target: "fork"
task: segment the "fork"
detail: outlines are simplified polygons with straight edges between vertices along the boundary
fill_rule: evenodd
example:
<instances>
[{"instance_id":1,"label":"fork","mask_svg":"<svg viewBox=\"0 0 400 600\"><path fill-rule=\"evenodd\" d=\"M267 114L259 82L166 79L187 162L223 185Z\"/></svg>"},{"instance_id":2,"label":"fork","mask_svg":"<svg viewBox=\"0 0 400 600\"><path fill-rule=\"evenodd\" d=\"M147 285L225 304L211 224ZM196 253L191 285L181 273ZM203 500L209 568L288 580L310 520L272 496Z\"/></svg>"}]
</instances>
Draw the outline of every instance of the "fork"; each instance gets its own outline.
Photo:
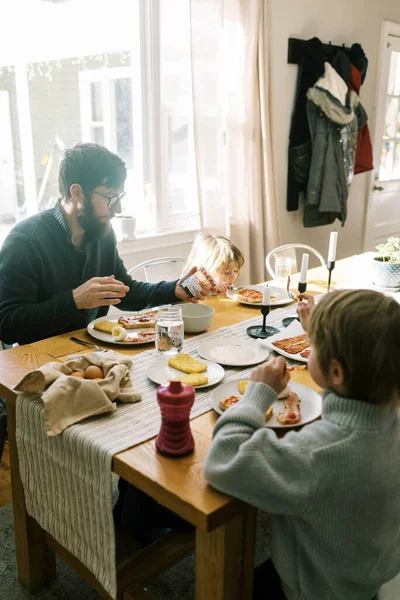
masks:
<instances>
[{"instance_id":1,"label":"fork","mask_svg":"<svg viewBox=\"0 0 400 600\"><path fill-rule=\"evenodd\" d=\"M290 291L290 275L288 276L287 285L287 291L289 298L290 298L295 301L297 301L297 299L295 295Z\"/></svg>"},{"instance_id":2,"label":"fork","mask_svg":"<svg viewBox=\"0 0 400 600\"><path fill-rule=\"evenodd\" d=\"M93 343L78 339L79 338L73 337L68 338L72 341L73 341L84 346L90 347L94 347L98 352L107 352L107 350L105 349L100 348L100 347Z\"/></svg>"}]
</instances>

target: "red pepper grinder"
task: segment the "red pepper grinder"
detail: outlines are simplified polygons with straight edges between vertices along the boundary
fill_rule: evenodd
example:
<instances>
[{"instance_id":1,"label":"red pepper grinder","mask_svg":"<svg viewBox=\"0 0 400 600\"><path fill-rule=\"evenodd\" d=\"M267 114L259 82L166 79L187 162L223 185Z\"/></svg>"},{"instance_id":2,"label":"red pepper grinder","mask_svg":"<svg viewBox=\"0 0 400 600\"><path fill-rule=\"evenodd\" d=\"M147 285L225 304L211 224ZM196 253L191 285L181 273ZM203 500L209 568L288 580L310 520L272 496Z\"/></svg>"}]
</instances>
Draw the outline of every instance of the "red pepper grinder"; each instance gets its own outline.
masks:
<instances>
[{"instance_id":1,"label":"red pepper grinder","mask_svg":"<svg viewBox=\"0 0 400 600\"><path fill-rule=\"evenodd\" d=\"M162 454L173 457L183 456L193 451L194 447L194 441L190 426L190 416L191 408L194 402L194 388L187 384L183 384L179 381L172 380L168 385L162 385L157 388L157 400L160 407L162 418L161 428L156 439L156 448Z\"/></svg>"}]
</instances>

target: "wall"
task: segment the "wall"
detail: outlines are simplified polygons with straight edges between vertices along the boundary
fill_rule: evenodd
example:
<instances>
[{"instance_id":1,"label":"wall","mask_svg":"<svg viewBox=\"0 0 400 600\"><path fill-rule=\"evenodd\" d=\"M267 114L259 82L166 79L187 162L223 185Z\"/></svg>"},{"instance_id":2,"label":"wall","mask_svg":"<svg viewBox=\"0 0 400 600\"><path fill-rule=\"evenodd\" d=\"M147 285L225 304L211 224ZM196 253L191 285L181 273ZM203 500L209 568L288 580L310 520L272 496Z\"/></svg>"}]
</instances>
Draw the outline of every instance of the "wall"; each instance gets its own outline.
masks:
<instances>
[{"instance_id":1,"label":"wall","mask_svg":"<svg viewBox=\"0 0 400 600\"><path fill-rule=\"evenodd\" d=\"M287 65L287 46L289 37L296 37L306 39L316 36L326 43L330 41L334 44L350 46L357 41L363 46L369 61L367 75L360 93L361 101L369 116L371 135L374 135L376 91L380 45L381 24L385 20L400 23L400 2L396 0L336 0L332 3L325 0L271 0L271 43L270 47L271 83L271 97L273 134L274 166L278 204L278 220L280 243L298 242L310 244L326 256L328 247L329 232L335 228L339 231L338 258L361 252L363 248L363 239L367 199L371 183L371 173L356 175L351 186L348 203L348 219L343 229L337 220L334 226L329 226L307 229L303 227L300 211L286 212L287 151L291 114L294 101L297 72L297 65Z\"/></svg>"},{"instance_id":2,"label":"wall","mask_svg":"<svg viewBox=\"0 0 400 600\"><path fill-rule=\"evenodd\" d=\"M16 176L18 203L19 207L23 204L24 200L23 175L21 157L21 150L16 100L15 74L12 66L9 71L7 68L0 68L0 89L8 91L9 95L12 136L13 138L14 160ZM3 203L7 201L6 199L2 199Z\"/></svg>"}]
</instances>

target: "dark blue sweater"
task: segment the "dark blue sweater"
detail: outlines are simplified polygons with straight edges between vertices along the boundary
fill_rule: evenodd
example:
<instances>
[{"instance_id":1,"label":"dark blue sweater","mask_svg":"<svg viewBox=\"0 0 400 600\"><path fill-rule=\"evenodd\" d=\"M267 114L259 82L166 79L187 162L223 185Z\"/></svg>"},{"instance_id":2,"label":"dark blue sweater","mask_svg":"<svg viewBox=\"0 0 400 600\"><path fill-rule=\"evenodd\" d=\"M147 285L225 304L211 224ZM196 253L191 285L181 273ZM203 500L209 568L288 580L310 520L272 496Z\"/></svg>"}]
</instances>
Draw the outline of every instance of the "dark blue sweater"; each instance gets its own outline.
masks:
<instances>
[{"instance_id":1,"label":"dark blue sweater","mask_svg":"<svg viewBox=\"0 0 400 600\"><path fill-rule=\"evenodd\" d=\"M130 287L130 291L117 307L123 310L136 310L177 301L174 291L177 281L152 284L134 281L128 274L117 251L115 234L112 230L104 239L86 239L84 249L77 248L72 243L68 228L63 222L60 209L56 206L31 217L16 225L7 237L0 252L0 338L3 342L25 344L62 333L85 327L94 318L108 314L108 306L85 310L78 310L73 299L72 291L91 278L113 275Z\"/></svg>"}]
</instances>

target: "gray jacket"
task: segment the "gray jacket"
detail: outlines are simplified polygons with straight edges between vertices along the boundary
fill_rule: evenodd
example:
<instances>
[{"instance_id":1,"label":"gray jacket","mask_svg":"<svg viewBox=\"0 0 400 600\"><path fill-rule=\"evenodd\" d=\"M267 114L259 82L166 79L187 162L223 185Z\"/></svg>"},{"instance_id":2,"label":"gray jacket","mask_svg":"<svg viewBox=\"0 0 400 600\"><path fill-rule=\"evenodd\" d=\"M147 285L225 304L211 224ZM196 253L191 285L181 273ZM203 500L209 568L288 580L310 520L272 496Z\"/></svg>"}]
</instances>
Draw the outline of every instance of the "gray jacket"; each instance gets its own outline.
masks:
<instances>
[{"instance_id":1,"label":"gray jacket","mask_svg":"<svg viewBox=\"0 0 400 600\"><path fill-rule=\"evenodd\" d=\"M329 63L325 63L325 74L307 94L307 112L312 144L311 162L303 218L304 227L309 227L330 224L337 218L344 224L347 216L348 187L353 179L355 153L357 145L357 132L366 115L355 92L349 92L345 83Z\"/></svg>"}]
</instances>

